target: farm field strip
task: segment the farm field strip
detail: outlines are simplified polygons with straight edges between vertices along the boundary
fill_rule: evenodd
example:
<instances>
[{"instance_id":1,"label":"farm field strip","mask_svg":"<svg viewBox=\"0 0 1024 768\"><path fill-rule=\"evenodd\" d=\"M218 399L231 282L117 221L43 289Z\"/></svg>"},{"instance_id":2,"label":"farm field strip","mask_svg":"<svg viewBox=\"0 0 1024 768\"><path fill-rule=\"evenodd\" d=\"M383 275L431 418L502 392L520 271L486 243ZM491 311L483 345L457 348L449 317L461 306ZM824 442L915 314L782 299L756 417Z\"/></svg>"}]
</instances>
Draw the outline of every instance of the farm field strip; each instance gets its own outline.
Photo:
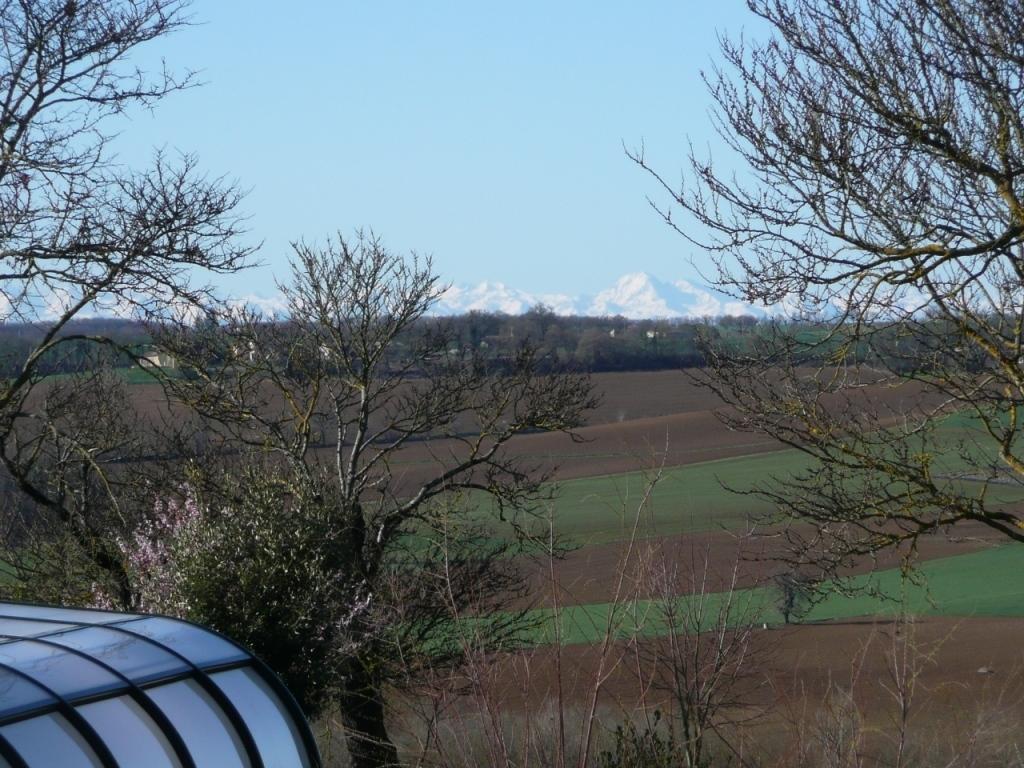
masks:
<instances>
[{"instance_id":1,"label":"farm field strip","mask_svg":"<svg viewBox=\"0 0 1024 768\"><path fill-rule=\"evenodd\" d=\"M750 488L755 482L774 477L794 476L811 468L813 462L795 448L726 458L665 468L651 494L641 527L645 537L722 529L733 530L742 529L755 517L771 513L773 506L761 498L732 492ZM557 484L557 497L551 502L554 523L558 532L582 546L622 540L630 535L637 507L654 473L650 471L634 471L566 480ZM990 500L999 505L1024 501L1024 484L1000 482L989 486ZM942 456L941 468L949 477L970 472L975 465L987 461L988 457ZM951 441L970 431L962 423L952 423L942 431ZM965 487L981 488L981 481L969 476L949 480Z\"/></svg>"},{"instance_id":2,"label":"farm field strip","mask_svg":"<svg viewBox=\"0 0 1024 768\"><path fill-rule=\"evenodd\" d=\"M803 622L822 622L873 616L889 616L901 613L917 616L967 617L1024 617L1024 590L1018 576L1024 568L1024 547L1009 544L977 552L932 560L919 565L920 583L909 581L901 569L895 568L850 578L847 583L855 589L871 591L849 597L833 594L807 612ZM637 635L652 637L663 635L670 629L658 600L624 600L618 604L606 603L566 606L559 610L558 640L565 645L600 642L611 622L613 638L621 639ZM776 592L768 586L736 590L733 596L734 616L775 626L782 624L782 617L775 605ZM719 592L702 596L686 595L676 599L675 608L683 613L693 613L699 606L706 618L706 629L726 606L727 594ZM550 644L556 640L555 612L550 609L536 609L532 614L539 624L533 639L538 644Z\"/></svg>"}]
</instances>

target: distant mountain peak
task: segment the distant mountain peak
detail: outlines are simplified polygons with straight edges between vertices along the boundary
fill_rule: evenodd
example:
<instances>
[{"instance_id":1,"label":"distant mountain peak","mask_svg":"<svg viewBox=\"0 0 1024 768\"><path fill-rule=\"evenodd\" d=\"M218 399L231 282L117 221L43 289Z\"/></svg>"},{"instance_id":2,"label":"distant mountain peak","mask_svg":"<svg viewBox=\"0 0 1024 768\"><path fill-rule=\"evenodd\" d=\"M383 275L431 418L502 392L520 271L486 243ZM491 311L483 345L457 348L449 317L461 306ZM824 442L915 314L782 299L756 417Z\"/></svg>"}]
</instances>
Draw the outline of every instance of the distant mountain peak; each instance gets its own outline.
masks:
<instances>
[{"instance_id":1,"label":"distant mountain peak","mask_svg":"<svg viewBox=\"0 0 1024 768\"><path fill-rule=\"evenodd\" d=\"M747 314L762 316L767 314L763 308L755 308L706 287L702 287L683 279L667 282L641 271L621 275L611 287L591 296L572 296L564 294L535 294L510 287L503 283L486 281L473 286L452 286L441 298L435 308L436 314L461 314L472 310L520 314L539 304L544 304L560 315L622 316L632 319L674 319Z\"/></svg>"},{"instance_id":2,"label":"distant mountain peak","mask_svg":"<svg viewBox=\"0 0 1024 768\"><path fill-rule=\"evenodd\" d=\"M593 315L619 315L638 318L672 318L685 316L686 312L680 304L673 300L673 286L657 280L645 272L637 272L624 275L617 280L613 287L599 293L594 297L586 313Z\"/></svg>"},{"instance_id":3,"label":"distant mountain peak","mask_svg":"<svg viewBox=\"0 0 1024 768\"><path fill-rule=\"evenodd\" d=\"M486 281L473 286L452 286L443 294L435 308L436 314L460 314L474 310L512 314L522 314L538 304L546 304L559 314L573 314L573 297L557 294L532 294L510 287L503 283Z\"/></svg>"}]
</instances>

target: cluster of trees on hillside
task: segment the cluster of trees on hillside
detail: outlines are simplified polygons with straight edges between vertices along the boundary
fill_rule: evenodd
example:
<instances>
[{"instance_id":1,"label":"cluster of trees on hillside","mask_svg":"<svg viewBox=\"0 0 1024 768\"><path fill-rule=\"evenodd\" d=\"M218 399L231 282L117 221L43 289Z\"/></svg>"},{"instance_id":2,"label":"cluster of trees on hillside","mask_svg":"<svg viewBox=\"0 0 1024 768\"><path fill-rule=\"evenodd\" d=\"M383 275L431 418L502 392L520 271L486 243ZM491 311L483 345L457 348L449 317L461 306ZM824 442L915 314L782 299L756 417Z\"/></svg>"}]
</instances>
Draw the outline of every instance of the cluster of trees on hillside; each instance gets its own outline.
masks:
<instances>
[{"instance_id":1,"label":"cluster of trees on hillside","mask_svg":"<svg viewBox=\"0 0 1024 768\"><path fill-rule=\"evenodd\" d=\"M506 354L525 339L537 344L556 361L591 371L651 370L700 366L701 362L700 337L716 337L722 334L739 335L757 325L757 318L750 316L706 318L701 320L632 320L619 316L603 317L559 316L542 304L520 315L510 315L475 311L447 320L461 345L486 350L490 356Z\"/></svg>"},{"instance_id":2,"label":"cluster of trees on hillside","mask_svg":"<svg viewBox=\"0 0 1024 768\"><path fill-rule=\"evenodd\" d=\"M951 366L979 372L992 363L982 354L952 354L934 342L948 333L948 320L936 316L916 318L913 323L876 323L870 341L863 340L863 324L836 325L821 319L794 320L783 317L760 320L750 315L709 318L702 320L633 320L618 316L604 317L560 316L540 305L519 316L477 311L453 317L423 316L402 330L385 354L386 363L400 369L409 361L422 337L444 335L447 345L444 354L470 354L495 369L513 360L524 343L538 350L541 368L565 367L592 372L702 368L708 363L707 350L728 348L731 354L756 355L765 346L789 338L800 366L839 361L877 366L902 374ZM111 318L88 318L69 321L57 335L60 344L38 358L33 367L39 376L81 373L103 367L124 369L147 364L145 358L169 368L178 367L173 353L156 344L170 326L161 320L153 322ZM262 328L242 345L223 336L220 346L206 344L207 368L221 367L241 358L270 353L270 344L278 344L280 354L287 354L286 340L301 332L301 321L261 316L255 323ZM12 323L0 326L0 376L15 377L51 327L49 320L31 324ZM198 341L211 329L199 322L190 330Z\"/></svg>"},{"instance_id":3,"label":"cluster of trees on hillside","mask_svg":"<svg viewBox=\"0 0 1024 768\"><path fill-rule=\"evenodd\" d=\"M137 364L137 358L133 352L143 350L151 341L151 335L145 324L128 319L106 318L83 318L66 323L59 334L62 340L59 346L40 356L34 367L39 376L79 373L102 367L126 368ZM15 378L24 367L53 325L47 320L35 323L6 322L0 325L0 378ZM95 339L103 339L108 341L100 348Z\"/></svg>"},{"instance_id":4,"label":"cluster of trees on hillside","mask_svg":"<svg viewBox=\"0 0 1024 768\"><path fill-rule=\"evenodd\" d=\"M222 628L248 643L291 683L310 712L339 712L354 766L376 768L399 761L385 718L389 691L459 665L471 649L484 655L515 646L528 617L509 601L525 589L515 556L531 546L530 513L545 494L544 474L506 449L515 435L540 429L573 433L594 403L589 380L569 371L706 365L701 380L731 405L731 426L767 433L815 458L814 471L761 489L790 520L817 524L790 528L796 565L812 560L827 574L885 546L913 548L918 536L965 521L980 521L1013 540L1024 541L1023 516L936 477L936 425L953 410L967 410L983 425L992 462L978 467L982 480L1023 477L1024 337L1024 9L1018 1L834 0L749 0L776 33L764 46L724 42L725 65L710 81L724 137L750 169L745 182L695 156L683 188L663 187L721 259L721 287L767 304L795 296L818 321L773 325L736 317L698 324L559 318L542 307L519 317L474 314L441 322L428 316L442 288L429 263L392 254L372 235L294 247L286 324L241 310L219 311L202 276L243 270L252 249L241 244L239 189L201 174L196 158L155 155L149 168L125 169L109 152L119 115L191 85L166 70L150 78L128 62L136 49L187 24L185 0L0 1L0 331L6 352L0 382L0 462L13 502L2 509L3 593L17 597L176 612ZM168 402L143 423L114 368L137 353L139 326L80 318L104 309L136 317L158 347L173 355L178 373L160 377ZM868 409L821 406L879 377L894 384L917 379L946 396L943 405L896 422ZM425 441L430 461L402 463L403 450Z\"/></svg>"},{"instance_id":5,"label":"cluster of trees on hillside","mask_svg":"<svg viewBox=\"0 0 1024 768\"><path fill-rule=\"evenodd\" d=\"M481 359L496 362L511 359L525 342L538 348L551 365L569 365L592 372L693 367L702 364L698 338L741 334L758 323L752 316L709 318L702 322L680 321L631 320L621 317L561 317L540 306L519 316L475 311L457 317L421 317L401 334L388 356L397 364L419 335L444 333L452 351L472 352ZM59 350L41 358L37 368L42 375L79 372L88 367L96 348L90 337L109 339L113 351L107 362L119 368L137 364L137 357L152 349L161 324L151 325L136 321L88 319L68 323L60 335L66 338ZM11 375L23 365L50 325L46 321L32 325L11 324L0 328L0 375ZM219 365L231 357L231 349L210 349L210 365ZM268 326L267 339L272 335L270 325L282 326L277 333L293 324L285 317L261 319Z\"/></svg>"},{"instance_id":6,"label":"cluster of trees on hillside","mask_svg":"<svg viewBox=\"0 0 1024 768\"><path fill-rule=\"evenodd\" d=\"M591 372L664 369L694 367L701 365L700 339L727 336L739 339L758 324L753 316L709 318L699 321L632 320L622 317L563 317L540 305L521 315L474 311L461 316L420 318L404 332L388 355L398 364L414 336L444 332L453 350L472 351L478 357L495 363L513 358L524 342L539 348L550 365L568 365ZM103 363L117 367L136 366L139 356L153 349L154 338L160 335L159 326L131 320L91 318L71 321L62 327L60 348L43 356L35 367L41 375L76 373L97 365L95 338L103 338L112 343ZM13 376L22 367L51 325L46 320L33 324L8 324L0 327L0 376ZM210 365L221 364L230 357L230 350L210 350ZM263 322L288 326L289 320L283 317L274 320L266 317Z\"/></svg>"}]
</instances>

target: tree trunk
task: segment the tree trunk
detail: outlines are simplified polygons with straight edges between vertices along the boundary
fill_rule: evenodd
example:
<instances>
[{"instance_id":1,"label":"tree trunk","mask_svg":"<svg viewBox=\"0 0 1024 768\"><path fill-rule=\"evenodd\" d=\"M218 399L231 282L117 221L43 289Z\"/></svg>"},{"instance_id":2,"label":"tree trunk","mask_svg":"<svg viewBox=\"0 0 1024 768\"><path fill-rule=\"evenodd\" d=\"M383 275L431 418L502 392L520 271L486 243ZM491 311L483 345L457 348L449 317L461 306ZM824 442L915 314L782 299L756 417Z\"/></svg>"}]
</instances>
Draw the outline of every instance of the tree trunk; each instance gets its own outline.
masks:
<instances>
[{"instance_id":1,"label":"tree trunk","mask_svg":"<svg viewBox=\"0 0 1024 768\"><path fill-rule=\"evenodd\" d=\"M379 685L374 682L364 669L360 668L347 677L347 689L338 700L340 718L345 728L346 744L350 756L352 768L391 768L399 765L397 750L385 728L383 695Z\"/></svg>"}]
</instances>

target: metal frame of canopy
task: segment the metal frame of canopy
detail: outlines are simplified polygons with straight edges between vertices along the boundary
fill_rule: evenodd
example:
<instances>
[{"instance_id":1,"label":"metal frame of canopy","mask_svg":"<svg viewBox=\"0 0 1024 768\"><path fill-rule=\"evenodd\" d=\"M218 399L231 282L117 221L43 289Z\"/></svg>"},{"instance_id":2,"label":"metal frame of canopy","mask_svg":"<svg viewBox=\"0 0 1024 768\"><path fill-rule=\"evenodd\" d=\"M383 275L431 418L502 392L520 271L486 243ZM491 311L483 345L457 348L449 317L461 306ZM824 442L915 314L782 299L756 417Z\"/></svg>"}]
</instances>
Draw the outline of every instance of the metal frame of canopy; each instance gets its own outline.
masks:
<instances>
[{"instance_id":1,"label":"metal frame of canopy","mask_svg":"<svg viewBox=\"0 0 1024 768\"><path fill-rule=\"evenodd\" d=\"M281 765L279 757L269 764L259 742L266 744L267 732L248 721L238 705L250 711L254 701L235 701L225 688L223 674L239 669L252 676L249 695L262 695L283 720L295 743L298 765L319 768L322 762L306 720L294 698L273 672L257 658L233 641L207 628L180 619L88 609L76 609L22 603L0 602L0 675L9 682L0 684L0 758L14 768L36 768L9 737L8 727L36 718L58 714L92 752L92 758L105 768L122 766L97 728L78 710L85 705L127 697L152 723L145 726L162 734L181 768L196 768L204 762L153 694L176 683L193 684L208 700L202 703L225 720L228 739L238 737L239 764L262 768ZM22 702L11 692L19 685Z\"/></svg>"}]
</instances>

